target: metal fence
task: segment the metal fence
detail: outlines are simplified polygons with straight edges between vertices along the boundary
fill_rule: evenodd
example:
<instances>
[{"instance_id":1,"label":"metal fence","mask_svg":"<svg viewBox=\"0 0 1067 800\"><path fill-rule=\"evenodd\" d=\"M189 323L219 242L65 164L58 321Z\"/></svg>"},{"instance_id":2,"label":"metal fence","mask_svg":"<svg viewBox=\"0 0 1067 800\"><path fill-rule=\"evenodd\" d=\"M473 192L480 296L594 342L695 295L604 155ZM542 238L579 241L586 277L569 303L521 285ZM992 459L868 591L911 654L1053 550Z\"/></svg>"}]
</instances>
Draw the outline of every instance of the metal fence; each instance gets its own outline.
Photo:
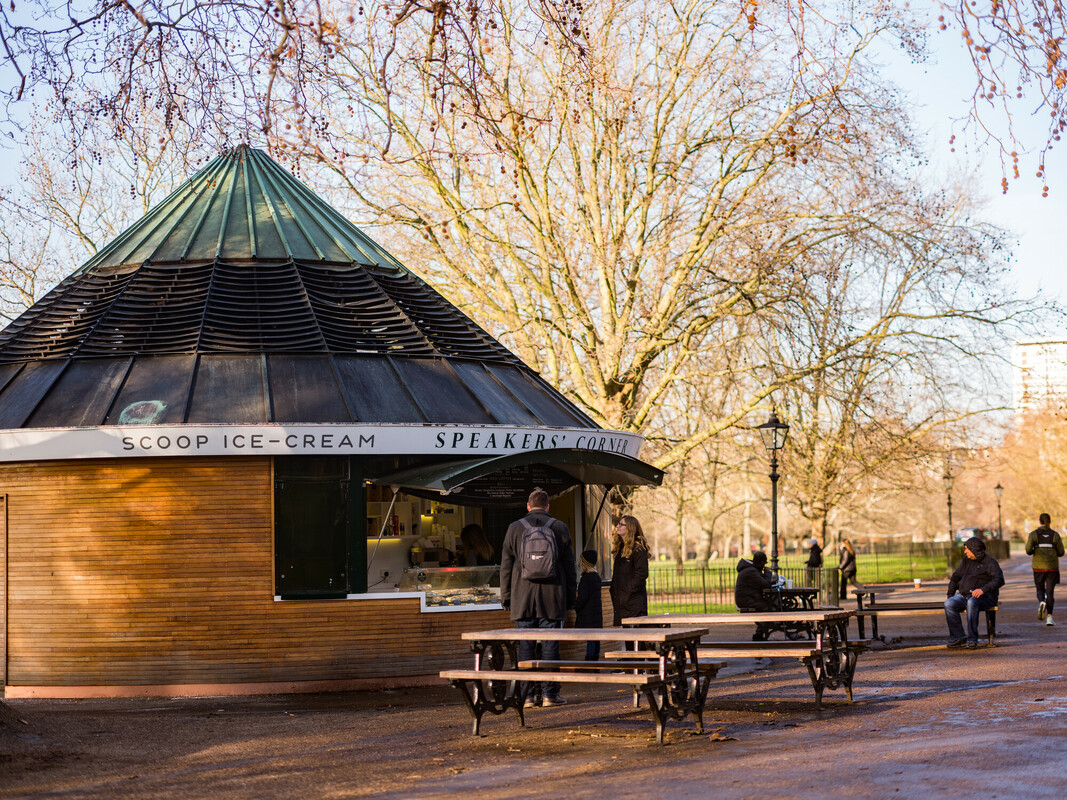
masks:
<instances>
[{"instance_id":1,"label":"metal fence","mask_svg":"<svg viewBox=\"0 0 1067 800\"><path fill-rule=\"evenodd\" d=\"M680 571L673 565L659 564L650 571L648 586L649 613L708 613L734 611L734 589L737 575L736 567L691 565L684 565ZM814 586L820 589L818 605L833 605L838 592L838 573L836 569L809 570L804 567L787 567L780 567L780 574L796 586Z\"/></svg>"},{"instance_id":2,"label":"metal fence","mask_svg":"<svg viewBox=\"0 0 1067 800\"><path fill-rule=\"evenodd\" d=\"M702 563L685 563L680 570L674 563L658 562L651 565L648 587L649 613L710 613L735 610L733 593L737 575L736 562L708 567ZM856 542L857 579L860 584L905 581L916 579L934 580L946 578L961 558L960 545L949 542L913 542L888 545L881 542ZM826 568L811 570L802 565L806 556L787 555L780 559L780 575L798 586L816 586L819 590L817 605L840 605L840 573L830 565L836 565L836 553L829 549L825 554ZM1008 557L1006 542L991 540L986 543L990 554L1000 561Z\"/></svg>"}]
</instances>

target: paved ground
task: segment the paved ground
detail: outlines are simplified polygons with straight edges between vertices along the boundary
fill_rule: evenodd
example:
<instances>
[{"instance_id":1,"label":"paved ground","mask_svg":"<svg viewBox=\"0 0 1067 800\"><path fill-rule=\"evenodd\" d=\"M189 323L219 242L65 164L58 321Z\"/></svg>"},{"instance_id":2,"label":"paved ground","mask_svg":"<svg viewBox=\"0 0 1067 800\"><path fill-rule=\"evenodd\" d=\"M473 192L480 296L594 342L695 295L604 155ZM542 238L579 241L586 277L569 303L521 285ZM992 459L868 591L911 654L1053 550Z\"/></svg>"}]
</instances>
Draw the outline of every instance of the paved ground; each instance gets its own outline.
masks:
<instances>
[{"instance_id":1,"label":"paved ground","mask_svg":"<svg viewBox=\"0 0 1067 800\"><path fill-rule=\"evenodd\" d=\"M813 711L811 685L798 666L781 664L716 680L710 696L704 735L696 735L692 724L669 724L667 746L656 746L648 710L630 709L628 693L609 690L571 691L572 705L528 712L526 729L519 729L514 714L485 718L481 737L470 736L470 718L456 691L448 688L340 694L179 700L67 701L6 701L0 705L0 798L379 798L655 798L824 798L827 794L859 798L1067 798L1067 601L1059 628L1038 624L1027 560L1016 558L1010 564L997 625L1003 634L998 647L970 652L944 650L943 619L886 620L882 633L907 636L860 658L854 706L847 705L840 693L829 693L822 712Z\"/></svg>"}]
</instances>

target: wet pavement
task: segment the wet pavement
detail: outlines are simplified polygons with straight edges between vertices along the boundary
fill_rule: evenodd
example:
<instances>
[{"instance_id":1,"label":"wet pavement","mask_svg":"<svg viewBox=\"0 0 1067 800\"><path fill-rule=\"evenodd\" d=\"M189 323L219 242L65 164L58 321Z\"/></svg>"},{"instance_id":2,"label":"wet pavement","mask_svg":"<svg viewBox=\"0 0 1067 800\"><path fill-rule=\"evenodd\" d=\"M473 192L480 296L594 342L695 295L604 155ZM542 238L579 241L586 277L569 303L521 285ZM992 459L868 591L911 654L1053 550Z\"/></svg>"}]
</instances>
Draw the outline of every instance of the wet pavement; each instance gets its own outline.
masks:
<instances>
[{"instance_id":1,"label":"wet pavement","mask_svg":"<svg viewBox=\"0 0 1067 800\"><path fill-rule=\"evenodd\" d=\"M458 692L448 687L351 693L235 698L60 701L13 700L0 703L0 798L391 798L696 798L822 798L828 795L862 798L994 797L1067 798L1067 609L1061 627L1049 628L1038 622L1028 559L1016 558L1005 563L1009 584L1001 593L998 646L970 651L945 650L944 619L935 615L884 620L881 632L892 639L860 657L852 706L840 691L826 693L823 711L815 711L810 683L800 664L744 665L712 683L702 736L689 721L668 723L667 745L657 746L648 708L632 709L628 690L574 688L568 706L529 710L526 729L519 728L515 713L483 719L481 737L470 736L471 720Z\"/></svg>"}]
</instances>

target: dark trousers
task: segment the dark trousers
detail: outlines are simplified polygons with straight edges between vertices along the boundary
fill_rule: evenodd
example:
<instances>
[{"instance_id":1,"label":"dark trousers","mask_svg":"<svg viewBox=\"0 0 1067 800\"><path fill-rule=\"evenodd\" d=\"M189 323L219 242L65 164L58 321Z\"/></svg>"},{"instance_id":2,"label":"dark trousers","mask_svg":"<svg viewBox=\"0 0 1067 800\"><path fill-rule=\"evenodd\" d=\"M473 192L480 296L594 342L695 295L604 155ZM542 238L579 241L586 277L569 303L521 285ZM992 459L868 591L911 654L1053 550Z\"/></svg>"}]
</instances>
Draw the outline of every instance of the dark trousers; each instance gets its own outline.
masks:
<instances>
[{"instance_id":1,"label":"dark trousers","mask_svg":"<svg viewBox=\"0 0 1067 800\"><path fill-rule=\"evenodd\" d=\"M559 641L553 641L537 642L533 641L519 641L517 649L517 657L519 661L534 660L537 644L541 644L542 652L541 657L545 660L559 660ZM523 694L524 698L535 697L543 693L543 697L554 698L559 697L560 687L559 682L551 682L545 681L538 685L532 682L525 682ZM521 628L563 628L563 620L531 617L516 620L516 627Z\"/></svg>"},{"instance_id":2,"label":"dark trousers","mask_svg":"<svg viewBox=\"0 0 1067 800\"><path fill-rule=\"evenodd\" d=\"M1046 613L1052 614L1054 606L1054 593L1055 585L1059 583L1060 576L1058 571L1034 571L1034 578L1037 594L1038 601L1046 603Z\"/></svg>"},{"instance_id":3,"label":"dark trousers","mask_svg":"<svg viewBox=\"0 0 1067 800\"><path fill-rule=\"evenodd\" d=\"M980 612L992 607L998 602L995 597L988 593L984 593L981 597L966 596L958 592L945 600L944 607L950 640L958 640L966 638L977 644ZM960 615L965 609L967 616L967 630L965 634Z\"/></svg>"},{"instance_id":4,"label":"dark trousers","mask_svg":"<svg viewBox=\"0 0 1067 800\"><path fill-rule=\"evenodd\" d=\"M775 608L770 600L764 598L759 605L752 606L738 607L739 612L744 613L755 613L768 612L776 610L781 610ZM752 636L753 641L762 641L767 640L774 629L772 624L766 623L755 623L755 630Z\"/></svg>"},{"instance_id":5,"label":"dark trousers","mask_svg":"<svg viewBox=\"0 0 1067 800\"><path fill-rule=\"evenodd\" d=\"M847 599L847 585L850 584L858 589L860 587L856 579L856 571L854 571L842 572L840 579L840 595L841 599Z\"/></svg>"},{"instance_id":6,"label":"dark trousers","mask_svg":"<svg viewBox=\"0 0 1067 800\"><path fill-rule=\"evenodd\" d=\"M601 641L588 641L587 644L585 659L587 661L598 661L601 647Z\"/></svg>"}]
</instances>

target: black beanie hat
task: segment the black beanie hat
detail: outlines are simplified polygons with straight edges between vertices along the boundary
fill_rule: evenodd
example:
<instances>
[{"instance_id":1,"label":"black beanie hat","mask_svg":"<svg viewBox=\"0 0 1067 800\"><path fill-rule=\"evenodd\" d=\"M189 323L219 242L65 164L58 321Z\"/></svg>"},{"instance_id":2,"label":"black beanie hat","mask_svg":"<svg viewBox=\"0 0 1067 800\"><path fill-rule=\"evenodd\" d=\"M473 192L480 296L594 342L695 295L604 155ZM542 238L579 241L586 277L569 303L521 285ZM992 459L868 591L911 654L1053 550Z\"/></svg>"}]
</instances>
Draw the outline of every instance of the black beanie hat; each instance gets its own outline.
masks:
<instances>
[{"instance_id":1,"label":"black beanie hat","mask_svg":"<svg viewBox=\"0 0 1067 800\"><path fill-rule=\"evenodd\" d=\"M595 567L598 559L598 554L596 550L590 549L582 551L581 555L582 566Z\"/></svg>"},{"instance_id":2,"label":"black beanie hat","mask_svg":"<svg viewBox=\"0 0 1067 800\"><path fill-rule=\"evenodd\" d=\"M758 551L753 554L752 559L752 563L758 567L761 567L767 563L767 557L765 553L761 551Z\"/></svg>"},{"instance_id":3,"label":"black beanie hat","mask_svg":"<svg viewBox=\"0 0 1067 800\"><path fill-rule=\"evenodd\" d=\"M986 550L984 542L980 537L972 537L966 541L964 546L976 556L981 556L985 554Z\"/></svg>"}]
</instances>

